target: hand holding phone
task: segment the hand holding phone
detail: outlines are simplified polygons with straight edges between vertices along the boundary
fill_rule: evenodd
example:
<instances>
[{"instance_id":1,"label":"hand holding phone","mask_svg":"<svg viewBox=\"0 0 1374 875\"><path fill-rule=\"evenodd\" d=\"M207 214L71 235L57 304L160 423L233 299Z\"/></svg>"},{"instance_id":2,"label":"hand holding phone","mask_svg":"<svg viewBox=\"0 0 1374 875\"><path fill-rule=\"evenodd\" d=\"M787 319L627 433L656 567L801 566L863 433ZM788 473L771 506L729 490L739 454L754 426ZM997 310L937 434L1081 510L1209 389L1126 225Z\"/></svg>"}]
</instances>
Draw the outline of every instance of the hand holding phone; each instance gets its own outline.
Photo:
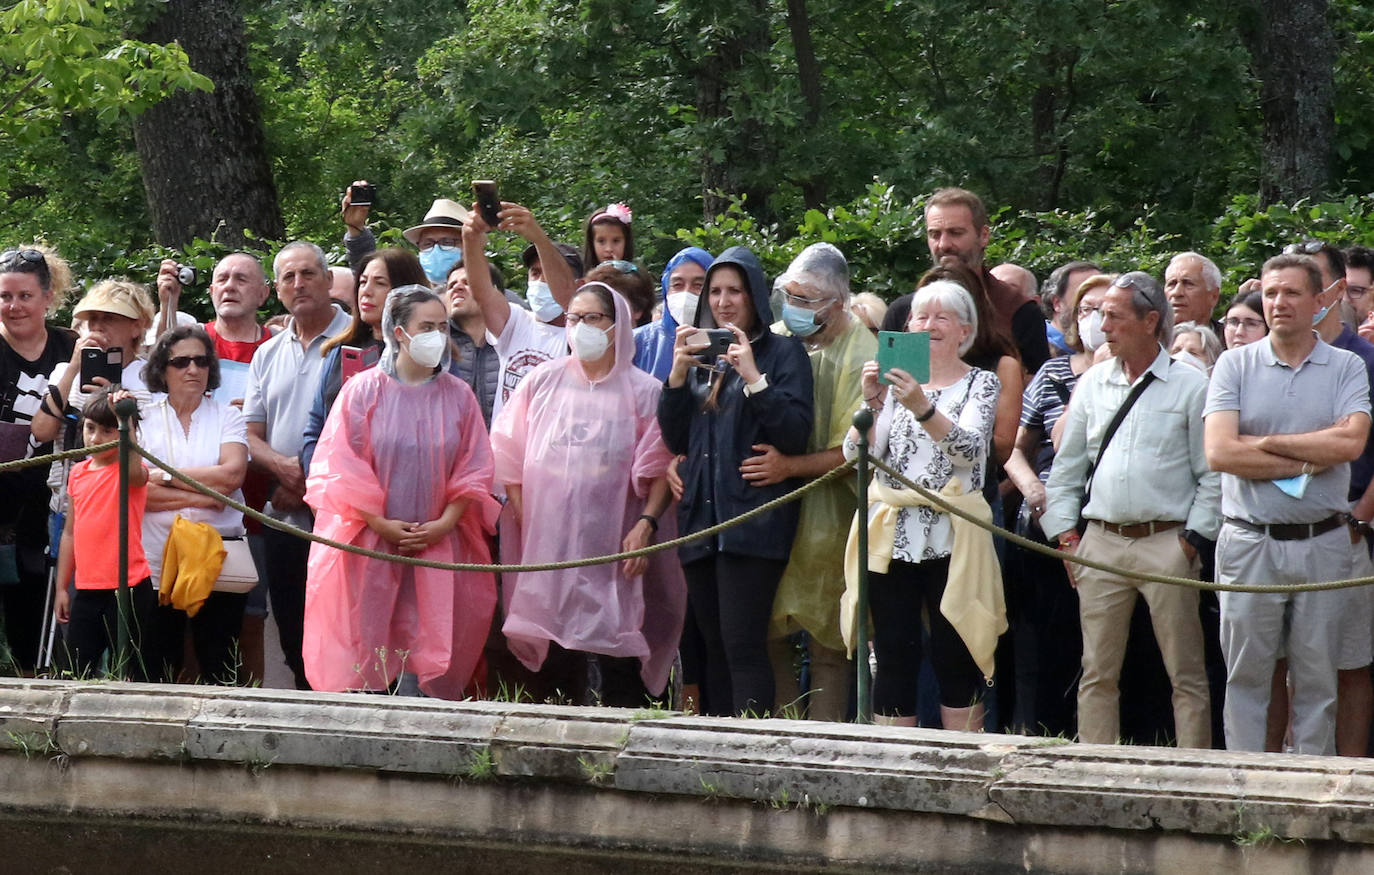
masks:
<instances>
[{"instance_id":1,"label":"hand holding phone","mask_svg":"<svg viewBox=\"0 0 1374 875\"><path fill-rule=\"evenodd\" d=\"M498 195L497 182L489 180L473 180L472 185L472 190L478 206L480 214L483 220L491 229L495 230L500 222L499 213L501 206Z\"/></svg>"},{"instance_id":2,"label":"hand holding phone","mask_svg":"<svg viewBox=\"0 0 1374 875\"><path fill-rule=\"evenodd\" d=\"M702 364L713 365L720 356L725 355L731 344L735 342L735 334L727 328L700 329L687 338L687 343L694 346L704 344L708 346L695 355Z\"/></svg>"},{"instance_id":3,"label":"hand holding phone","mask_svg":"<svg viewBox=\"0 0 1374 875\"><path fill-rule=\"evenodd\" d=\"M95 385L95 378L102 377L112 385L120 383L122 378L123 362L123 352L121 347L112 347L103 350L98 347L86 347L81 350L81 386Z\"/></svg>"}]
</instances>

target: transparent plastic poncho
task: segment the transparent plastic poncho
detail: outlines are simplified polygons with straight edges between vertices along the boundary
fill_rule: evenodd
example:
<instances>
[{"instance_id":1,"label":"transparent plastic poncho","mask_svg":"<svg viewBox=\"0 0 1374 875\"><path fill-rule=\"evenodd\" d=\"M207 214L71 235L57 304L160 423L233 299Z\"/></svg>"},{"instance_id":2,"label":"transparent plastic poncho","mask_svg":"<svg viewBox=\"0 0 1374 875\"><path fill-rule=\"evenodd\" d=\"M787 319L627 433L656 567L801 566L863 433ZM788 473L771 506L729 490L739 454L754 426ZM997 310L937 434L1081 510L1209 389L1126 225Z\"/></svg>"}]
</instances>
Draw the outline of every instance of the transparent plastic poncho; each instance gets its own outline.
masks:
<instances>
[{"instance_id":1,"label":"transparent plastic poncho","mask_svg":"<svg viewBox=\"0 0 1374 875\"><path fill-rule=\"evenodd\" d=\"M629 306L621 296L613 292L615 307L614 365L607 377L591 383L576 355L546 362L527 375L493 423L492 440L497 483L521 486L522 518L502 530L502 560L527 564L620 553L623 538L637 522L654 481L664 476L672 457L661 439L656 413L661 383L633 366L634 344ZM568 649L641 659L641 677L652 695L663 691L678 643L686 608L686 588L675 550L655 553L644 576L629 578L620 562L564 570L531 572L502 576L506 615L503 630L512 652L532 671L540 668L551 640ZM659 517L658 541L676 537L675 515L671 508Z\"/></svg>"},{"instance_id":2,"label":"transparent plastic poncho","mask_svg":"<svg viewBox=\"0 0 1374 875\"><path fill-rule=\"evenodd\" d=\"M789 561L775 596L770 636L777 637L805 628L817 643L832 650L842 650L844 646L840 633L840 600L844 591L843 558L848 529L857 508L855 477L840 477L801 498L800 518ZM808 451L813 453L841 446L862 399L861 379L863 365L877 356L877 340L863 323L843 312L831 317L849 319L849 328L829 345L809 352L813 372L815 420Z\"/></svg>"},{"instance_id":3,"label":"transparent plastic poncho","mask_svg":"<svg viewBox=\"0 0 1374 875\"><path fill-rule=\"evenodd\" d=\"M306 501L316 512L315 532L331 539L389 553L397 551L364 523L362 512L420 524L438 518L451 502L468 502L456 528L417 556L437 561L489 563L489 541L501 507L491 494L492 458L479 404L468 386L444 370L419 385L408 385L388 373L391 367L366 370L345 383L326 421L307 481ZM401 672L413 672L425 694L448 699L462 698L485 644L496 602L496 585L492 573L456 572L409 566L355 555L316 543L310 547L303 648L307 678L316 690L385 690Z\"/></svg>"}]
</instances>

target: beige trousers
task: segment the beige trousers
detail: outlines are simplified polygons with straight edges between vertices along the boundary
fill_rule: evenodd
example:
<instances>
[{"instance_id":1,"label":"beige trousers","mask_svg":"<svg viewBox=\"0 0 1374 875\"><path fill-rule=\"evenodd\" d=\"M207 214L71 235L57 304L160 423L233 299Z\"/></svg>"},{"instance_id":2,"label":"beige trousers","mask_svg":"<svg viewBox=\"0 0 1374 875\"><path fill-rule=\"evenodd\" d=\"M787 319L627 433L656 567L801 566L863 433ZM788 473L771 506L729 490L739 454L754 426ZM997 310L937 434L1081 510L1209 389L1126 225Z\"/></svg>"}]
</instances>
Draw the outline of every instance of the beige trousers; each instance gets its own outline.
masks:
<instances>
[{"instance_id":1,"label":"beige trousers","mask_svg":"<svg viewBox=\"0 0 1374 875\"><path fill-rule=\"evenodd\" d=\"M1144 597L1149 608L1153 629L1172 684L1172 704L1179 747L1206 748L1211 747L1211 723L1202 631L1198 611L1198 590L1189 587L1141 581L1080 566L1072 566L1079 597L1083 643L1082 674L1078 695L1080 741L1094 743L1118 743L1120 727L1119 679L1137 594ZM1197 579L1198 560L1188 560L1180 542L1180 527L1133 540L1110 532L1091 522L1079 545L1079 555L1126 569Z\"/></svg>"}]
</instances>

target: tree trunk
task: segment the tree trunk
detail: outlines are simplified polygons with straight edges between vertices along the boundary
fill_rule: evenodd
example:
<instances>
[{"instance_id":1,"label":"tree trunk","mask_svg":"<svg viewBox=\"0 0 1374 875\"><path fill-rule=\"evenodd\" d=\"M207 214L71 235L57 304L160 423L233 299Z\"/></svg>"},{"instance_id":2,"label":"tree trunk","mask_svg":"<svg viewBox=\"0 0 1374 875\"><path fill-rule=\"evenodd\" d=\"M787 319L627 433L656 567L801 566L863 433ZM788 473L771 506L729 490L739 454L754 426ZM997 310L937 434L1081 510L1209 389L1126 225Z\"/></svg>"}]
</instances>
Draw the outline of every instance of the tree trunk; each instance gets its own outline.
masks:
<instances>
[{"instance_id":1,"label":"tree trunk","mask_svg":"<svg viewBox=\"0 0 1374 875\"><path fill-rule=\"evenodd\" d=\"M806 106L804 123L807 130L817 131L822 115L822 85L820 67L816 57L810 31L809 17L805 0L787 0L787 19L793 45L800 91ZM809 176L800 181L806 206L819 209L825 202L827 189L826 178L823 174Z\"/></svg>"},{"instance_id":2,"label":"tree trunk","mask_svg":"<svg viewBox=\"0 0 1374 875\"><path fill-rule=\"evenodd\" d=\"M1253 0L1257 19L1255 28L1247 36L1255 73L1260 81L1261 134L1259 195L1263 206L1322 194L1329 184L1334 120L1333 110L1335 43L1329 22L1329 0Z\"/></svg>"},{"instance_id":3,"label":"tree trunk","mask_svg":"<svg viewBox=\"0 0 1374 875\"><path fill-rule=\"evenodd\" d=\"M165 0L164 10L139 38L160 43L175 41L182 45L194 69L213 80L214 92L178 93L138 116L133 126L149 208L158 242L170 246L186 246L194 237L212 238L231 246L244 245L246 228L258 237L280 241L286 233L268 158L259 109L250 73L241 11L236 0Z\"/></svg>"},{"instance_id":4,"label":"tree trunk","mask_svg":"<svg viewBox=\"0 0 1374 875\"><path fill-rule=\"evenodd\" d=\"M734 2L726 5L734 17L735 26L719 29L725 35L718 41L713 40L700 59L696 74L698 116L701 129L709 131L730 131L728 136L714 136L704 144L702 175L704 217L710 219L728 206L728 194L744 194L753 213L766 210L766 199L772 188L762 184L758 169L768 167L773 150L764 126L750 114L747 106L735 107L727 104L725 94L733 89L739 100L747 100L748 89L739 87L748 74L748 67L766 54L769 38L766 0L745 0L743 4Z\"/></svg>"}]
</instances>

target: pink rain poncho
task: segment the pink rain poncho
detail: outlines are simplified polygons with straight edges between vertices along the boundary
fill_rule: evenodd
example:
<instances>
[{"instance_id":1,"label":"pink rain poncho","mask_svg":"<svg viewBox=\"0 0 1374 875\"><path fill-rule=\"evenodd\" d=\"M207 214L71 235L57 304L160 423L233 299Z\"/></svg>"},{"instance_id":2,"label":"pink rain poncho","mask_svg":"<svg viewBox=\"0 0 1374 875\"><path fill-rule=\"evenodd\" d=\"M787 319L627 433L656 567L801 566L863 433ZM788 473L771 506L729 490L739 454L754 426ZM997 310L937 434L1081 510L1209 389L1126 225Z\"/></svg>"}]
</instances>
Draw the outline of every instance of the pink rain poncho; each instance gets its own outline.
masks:
<instances>
[{"instance_id":1,"label":"pink rain poncho","mask_svg":"<svg viewBox=\"0 0 1374 875\"><path fill-rule=\"evenodd\" d=\"M492 439L497 483L521 485L523 516L519 526L502 527L503 562L529 564L619 553L624 538L642 513L653 481L665 475L671 456L660 436L656 413L661 386L653 377L633 366L634 343L629 305L613 292L615 307L614 367L602 381L588 382L579 359L571 355L542 364L527 376L493 422ZM511 650L526 666L536 671L547 656L549 640L567 649L641 659L641 678L652 695L663 691L677 649L686 607L686 588L675 550L651 554L645 575L627 578L621 562L561 570L503 575L507 614L503 629ZM671 511L661 514L658 541L675 537L674 515Z\"/></svg>"},{"instance_id":2,"label":"pink rain poncho","mask_svg":"<svg viewBox=\"0 0 1374 875\"><path fill-rule=\"evenodd\" d=\"M344 385L326 421L307 481L306 500L317 513L315 532L328 538L384 552L397 552L362 521L361 510L390 519L423 522L438 518L448 504L465 499L470 501L454 531L417 556L436 561L488 563L491 557L486 536L492 533L501 507L491 495L492 459L480 409L471 388L445 371L420 385L407 385L379 366L353 377ZM310 550L302 650L307 678L317 691L385 690L401 671L416 673L421 691L440 698L461 699L487 638L497 596L492 573L454 572L398 564L363 557L315 543Z\"/></svg>"}]
</instances>

